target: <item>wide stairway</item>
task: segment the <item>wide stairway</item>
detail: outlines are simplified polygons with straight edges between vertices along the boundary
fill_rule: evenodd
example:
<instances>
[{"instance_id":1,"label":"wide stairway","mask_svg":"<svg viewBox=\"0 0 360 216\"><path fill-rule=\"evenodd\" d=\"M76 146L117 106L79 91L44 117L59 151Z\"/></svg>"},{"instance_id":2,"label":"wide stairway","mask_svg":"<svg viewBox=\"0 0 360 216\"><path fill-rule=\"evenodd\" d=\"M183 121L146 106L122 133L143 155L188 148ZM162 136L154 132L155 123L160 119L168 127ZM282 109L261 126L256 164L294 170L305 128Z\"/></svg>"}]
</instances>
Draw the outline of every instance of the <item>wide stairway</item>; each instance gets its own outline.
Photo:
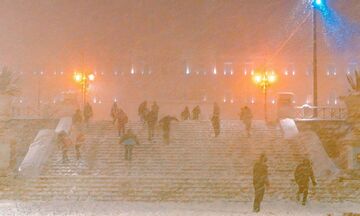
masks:
<instances>
[{"instance_id":1,"label":"wide stairway","mask_svg":"<svg viewBox=\"0 0 360 216\"><path fill-rule=\"evenodd\" d=\"M303 149L296 143L289 143L282 138L281 130L276 126L270 126L261 121L254 121L251 137L247 137L244 127L240 121L234 121L226 120L221 123L221 136L214 138L210 121L197 121L173 122L171 130L171 140L169 145L163 143L161 129L157 129L155 138L151 141L147 141L147 129L141 122L132 122L127 125L133 129L138 136L141 143L134 147L132 161L124 161L124 146L118 144L119 138L115 127L108 121L92 122L86 130L86 142L82 149L82 158L77 162L74 148L69 151L69 162L62 163L62 153L60 148L55 151L39 178L30 180L17 179L0 193L0 199L41 200L86 200L109 201L217 201L249 201L253 200L252 175L252 169L254 162L262 152L268 155L269 177L271 186L266 195L265 200L284 199L295 199L296 186L293 179L293 171L303 155ZM359 182L342 182L319 178L316 190L311 190L310 199L326 201L341 201L346 200L360 202L359 194L353 191L359 191Z\"/></svg>"}]
</instances>

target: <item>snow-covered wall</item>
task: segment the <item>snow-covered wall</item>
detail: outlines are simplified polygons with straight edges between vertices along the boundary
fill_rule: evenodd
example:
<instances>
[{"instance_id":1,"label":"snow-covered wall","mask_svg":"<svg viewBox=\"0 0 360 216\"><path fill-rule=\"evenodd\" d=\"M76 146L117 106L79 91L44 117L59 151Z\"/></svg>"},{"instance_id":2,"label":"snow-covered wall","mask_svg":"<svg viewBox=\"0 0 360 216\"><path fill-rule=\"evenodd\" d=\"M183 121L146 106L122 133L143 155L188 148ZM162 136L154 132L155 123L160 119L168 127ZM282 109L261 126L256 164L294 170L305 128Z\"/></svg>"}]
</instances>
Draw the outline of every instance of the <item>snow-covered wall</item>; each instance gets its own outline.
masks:
<instances>
[{"instance_id":1,"label":"snow-covered wall","mask_svg":"<svg viewBox=\"0 0 360 216\"><path fill-rule=\"evenodd\" d=\"M47 160L51 154L55 145L54 141L55 137L55 131L51 129L41 129L38 133L33 143L31 144L27 153L18 170L20 175L21 176L27 178L35 177L39 175L41 168Z\"/></svg>"}]
</instances>

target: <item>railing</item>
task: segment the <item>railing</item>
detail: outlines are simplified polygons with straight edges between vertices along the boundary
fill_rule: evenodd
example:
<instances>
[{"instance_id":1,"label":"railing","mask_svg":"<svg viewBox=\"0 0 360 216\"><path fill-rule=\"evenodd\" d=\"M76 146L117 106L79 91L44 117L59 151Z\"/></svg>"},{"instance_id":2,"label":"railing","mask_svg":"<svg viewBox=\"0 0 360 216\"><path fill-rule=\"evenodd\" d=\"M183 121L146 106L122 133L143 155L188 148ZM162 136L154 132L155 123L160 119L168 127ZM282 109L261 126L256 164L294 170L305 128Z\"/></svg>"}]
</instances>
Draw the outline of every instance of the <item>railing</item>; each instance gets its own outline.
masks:
<instances>
[{"instance_id":1,"label":"railing","mask_svg":"<svg viewBox=\"0 0 360 216\"><path fill-rule=\"evenodd\" d=\"M345 120L347 116L347 109L343 107L318 106L318 107L307 105L302 105L304 106L295 107L296 112L296 118L299 119L312 119L331 120ZM315 113L317 110L317 117L315 117Z\"/></svg>"}]
</instances>

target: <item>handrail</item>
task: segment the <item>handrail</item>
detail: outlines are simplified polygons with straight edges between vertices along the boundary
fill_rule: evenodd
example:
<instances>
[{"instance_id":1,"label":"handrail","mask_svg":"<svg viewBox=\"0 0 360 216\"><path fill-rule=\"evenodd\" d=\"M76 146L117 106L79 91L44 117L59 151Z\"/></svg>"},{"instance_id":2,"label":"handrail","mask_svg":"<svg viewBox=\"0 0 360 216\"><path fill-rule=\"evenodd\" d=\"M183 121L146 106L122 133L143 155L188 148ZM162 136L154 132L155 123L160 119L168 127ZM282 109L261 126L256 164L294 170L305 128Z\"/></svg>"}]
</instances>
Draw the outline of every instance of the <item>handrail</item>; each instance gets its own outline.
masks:
<instances>
[{"instance_id":1,"label":"handrail","mask_svg":"<svg viewBox=\"0 0 360 216\"><path fill-rule=\"evenodd\" d=\"M296 118L299 119L314 119L314 111L317 110L318 115L315 119L330 120L345 120L347 116L347 110L345 107L337 106L320 106L302 105L304 106L299 106L295 107L296 112Z\"/></svg>"}]
</instances>

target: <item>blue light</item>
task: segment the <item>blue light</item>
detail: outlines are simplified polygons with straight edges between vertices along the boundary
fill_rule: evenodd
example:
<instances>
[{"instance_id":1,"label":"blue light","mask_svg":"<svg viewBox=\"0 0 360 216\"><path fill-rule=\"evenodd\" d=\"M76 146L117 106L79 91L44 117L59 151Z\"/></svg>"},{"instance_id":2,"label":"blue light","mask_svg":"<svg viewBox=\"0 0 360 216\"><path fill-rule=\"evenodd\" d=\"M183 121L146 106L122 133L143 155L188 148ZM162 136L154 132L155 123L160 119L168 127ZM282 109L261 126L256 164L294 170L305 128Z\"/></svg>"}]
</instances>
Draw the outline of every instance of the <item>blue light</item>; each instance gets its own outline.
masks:
<instances>
[{"instance_id":1,"label":"blue light","mask_svg":"<svg viewBox=\"0 0 360 216\"><path fill-rule=\"evenodd\" d=\"M322 0L315 0L315 4L319 6L322 5Z\"/></svg>"},{"instance_id":2,"label":"blue light","mask_svg":"<svg viewBox=\"0 0 360 216\"><path fill-rule=\"evenodd\" d=\"M312 2L313 7L317 9L317 10L324 11L325 11L327 7L326 2L325 0L312 0L313 4Z\"/></svg>"}]
</instances>

